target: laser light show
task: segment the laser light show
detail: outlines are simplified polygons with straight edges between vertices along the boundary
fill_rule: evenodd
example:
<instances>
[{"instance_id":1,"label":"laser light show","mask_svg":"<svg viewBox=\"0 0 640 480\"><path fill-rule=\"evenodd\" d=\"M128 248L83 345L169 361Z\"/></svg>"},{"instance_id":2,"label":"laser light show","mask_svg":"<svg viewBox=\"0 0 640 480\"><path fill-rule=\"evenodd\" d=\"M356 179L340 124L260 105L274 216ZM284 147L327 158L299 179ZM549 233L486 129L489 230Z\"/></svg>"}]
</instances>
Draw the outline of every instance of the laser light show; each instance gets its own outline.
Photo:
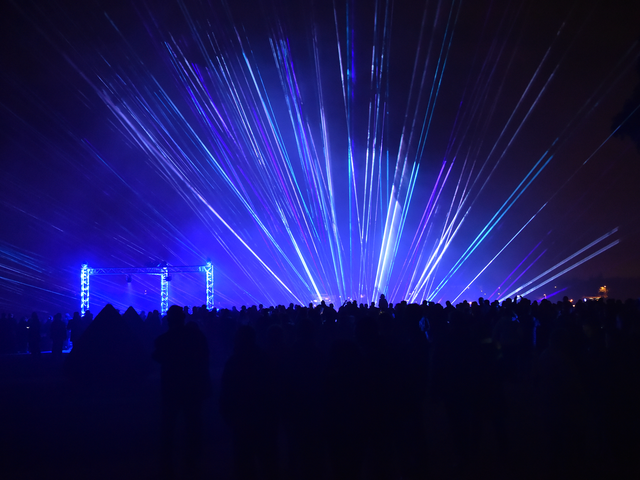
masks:
<instances>
[{"instance_id":1,"label":"laser light show","mask_svg":"<svg viewBox=\"0 0 640 480\"><path fill-rule=\"evenodd\" d=\"M3 234L0 240L0 307L5 310L80 311L82 266L123 269L123 274L91 277L91 310L113 303L116 308L160 309L161 277L142 273L161 266L213 265L215 280L211 299L205 272L176 272L169 283L169 304L229 306L377 300L382 293L391 301L500 300L518 295L535 299L580 294L578 282L592 278L639 278L640 153L630 133L637 127L640 41L640 6L631 2L371 0L296 1L268 0L39 2L5 1L0 16L3 45L0 81Z\"/></svg>"}]
</instances>

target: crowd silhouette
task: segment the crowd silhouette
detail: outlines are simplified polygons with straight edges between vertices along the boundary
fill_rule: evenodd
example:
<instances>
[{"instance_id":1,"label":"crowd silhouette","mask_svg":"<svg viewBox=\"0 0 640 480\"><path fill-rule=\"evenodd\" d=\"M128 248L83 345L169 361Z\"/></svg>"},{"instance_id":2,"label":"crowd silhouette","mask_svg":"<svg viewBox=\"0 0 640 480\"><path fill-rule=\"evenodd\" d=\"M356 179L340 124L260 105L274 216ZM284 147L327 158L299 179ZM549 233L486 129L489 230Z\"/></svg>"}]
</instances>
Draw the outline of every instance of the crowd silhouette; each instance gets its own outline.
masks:
<instances>
[{"instance_id":1,"label":"crowd silhouette","mask_svg":"<svg viewBox=\"0 0 640 480\"><path fill-rule=\"evenodd\" d=\"M109 304L93 319L91 313L64 318L60 313L42 324L37 314L18 320L4 313L0 319L0 353L30 353L35 359L50 345L52 358L61 359L64 346L74 346L64 361L64 370L70 381L96 389L129 388L150 373L153 359L160 367L162 407L159 473L162 478L175 478L175 462L181 463L183 478L199 478L203 455L204 409L212 397L231 435L234 479L430 479L429 409L442 408L454 451L453 478L474 477L482 441L489 431L499 458L507 459L520 447L508 422L521 407L508 399L508 385L527 384L535 398L540 443L538 472L545 478L588 477L639 478L640 416L640 302L633 300L548 301L534 302L522 298L491 302L482 298L470 303L390 303L382 295L377 303L346 302L337 308L332 304L258 306L213 310L172 306L163 318L157 311L139 314L131 307L122 314ZM184 428L184 457L176 461L177 429Z\"/></svg>"}]
</instances>

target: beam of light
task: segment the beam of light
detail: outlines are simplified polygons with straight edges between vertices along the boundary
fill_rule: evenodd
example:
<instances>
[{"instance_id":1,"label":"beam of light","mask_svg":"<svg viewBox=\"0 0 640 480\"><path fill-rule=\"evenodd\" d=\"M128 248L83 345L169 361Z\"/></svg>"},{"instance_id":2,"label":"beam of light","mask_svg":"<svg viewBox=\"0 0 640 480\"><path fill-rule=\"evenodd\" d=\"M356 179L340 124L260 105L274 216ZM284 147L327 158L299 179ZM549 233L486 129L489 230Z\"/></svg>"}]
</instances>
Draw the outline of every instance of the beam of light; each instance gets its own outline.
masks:
<instances>
[{"instance_id":1,"label":"beam of light","mask_svg":"<svg viewBox=\"0 0 640 480\"><path fill-rule=\"evenodd\" d=\"M0 276L0 281L9 283L9 284L36 290L54 295L61 297L65 297L71 299L75 299L75 296L66 294L53 290L48 289L31 284L33 283L28 283L17 280L11 278L5 277Z\"/></svg>"},{"instance_id":2,"label":"beam of light","mask_svg":"<svg viewBox=\"0 0 640 480\"><path fill-rule=\"evenodd\" d=\"M512 144L518 133L523 127L526 121L531 114L534 108L538 103L548 86L560 64L558 63L551 75L546 79L545 83L518 126L515 132L503 150L501 155L495 163L490 173L486 178L479 191L478 194L485 188L501 160L505 155L508 149ZM536 71L529 83L525 91L521 97L518 104L512 113L500 136L505 133L507 127L513 118L520 105L527 94L527 92L536 78L551 51L552 47L550 46L547 50ZM498 144L499 138L494 144L493 149L492 149L480 170L480 174L485 167L489 158ZM425 285L430 278L423 278L423 281L419 288L412 293L414 298ZM442 281L435 291L432 292L432 296L438 293L447 281ZM466 251L461 258L463 263L468 257ZM450 274L458 270L461 264L454 267ZM478 174L471 187L473 187L480 176ZM553 142L552 147L556 145L560 137L559 137ZM463 203L466 203L467 199L466 198L461 202L460 209ZM558 37L562 30L562 26L558 33ZM470 210L473 203L467 208ZM473 246L471 253L476 249ZM554 155L550 155L549 162L553 156ZM579 118L577 114L574 119ZM542 168L548 164L548 160L547 162ZM566 52L563 57L566 57ZM565 128L565 132L568 128L568 127Z\"/></svg>"},{"instance_id":3,"label":"beam of light","mask_svg":"<svg viewBox=\"0 0 640 480\"><path fill-rule=\"evenodd\" d=\"M543 296L540 300L544 299L548 299L561 293L565 291L569 288L567 287L562 288L562 289L554 291L552 294Z\"/></svg>"},{"instance_id":4,"label":"beam of light","mask_svg":"<svg viewBox=\"0 0 640 480\"><path fill-rule=\"evenodd\" d=\"M187 186L192 192L221 222L249 251L260 263L298 302L303 303L266 263L241 237L222 217L206 200L194 187L189 184L189 180L184 171L172 161L167 161L164 165L167 171L187 184ZM106 103L129 130L134 134L133 138L137 140L139 145L147 151L157 159L169 159L160 149L157 143L152 143L147 140L147 135L148 131L142 127L144 134L122 110L122 109L113 103L108 96L101 92L97 91ZM245 206L250 209L248 204L243 196L238 193L238 196ZM253 216L266 233L266 229L255 213ZM232 185L227 175L221 169L220 171L225 179ZM317 295L320 296L318 291L316 286ZM173 177L169 176L166 178L170 179ZM305 264L305 269L308 271Z\"/></svg>"},{"instance_id":5,"label":"beam of light","mask_svg":"<svg viewBox=\"0 0 640 480\"><path fill-rule=\"evenodd\" d=\"M577 160L567 153L570 141L626 76L638 47L621 48L618 60L594 82L595 91L569 98L579 108L566 114L567 121L535 142L544 112L581 40L579 36L590 17L574 19L574 9L546 25L552 29L524 63L532 37L524 2L497 12L493 3L472 23L468 15L475 10L462 2L425 2L422 9L387 0L377 0L370 5L340 0L305 11L294 25L274 7L254 33L234 5L225 1L195 6L178 0L179 23L165 23L161 13L148 5L137 6L127 25L109 11L100 16L100 33L85 47L71 34L70 25L51 20L19 3L14 5L62 62L88 115L101 115L94 128L78 129L52 101L42 100L34 83L11 80L11 85L57 133L46 136L14 107L0 104L15 129L26 135L85 182L76 189L101 200L83 216L52 198L60 222L17 201L1 204L31 224L42 224L59 239L71 239L74 224L91 223L88 237L104 243L86 247L90 264L108 248L125 264L139 264L138 259L163 255L174 264L179 257L214 258L217 299L305 303L326 298L374 300L383 292L392 301L431 299L463 294L482 276L504 279L490 297L524 282L515 292L525 291L572 262L598 242L549 269L548 257L565 258L564 245L550 246L550 237L531 239L537 245L531 252L521 233L580 200L567 200L561 194L583 166L599 159L613 134L596 137L597 148ZM47 274L46 260L34 257L31 268L22 268L17 256L0 265L3 275L38 285ZM542 187L558 166L571 171L551 195ZM538 212L528 219L519 218L513 206L530 198L526 212ZM503 226L510 228L506 240L494 240ZM27 197L39 193L35 186L18 193ZM411 16L411 29L403 30L403 15ZM532 265L546 273L531 280ZM137 37L129 33L137 22L143 26Z\"/></svg>"},{"instance_id":6,"label":"beam of light","mask_svg":"<svg viewBox=\"0 0 640 480\"><path fill-rule=\"evenodd\" d=\"M391 197L394 198L394 189L396 196L396 204L391 209L391 203L387 212L382 244L372 299L376 298L378 294L388 290L390 271L397 253L404 228L414 188L416 184L420 158L423 154L431 123L453 37L454 30L460 9L454 14L455 1L450 8L445 31L434 74L434 81L431 88L423 121L422 129L419 135L416 153L408 180L407 177L407 166L409 159L408 146L412 143L415 133L418 116L414 111L413 121L408 133L406 144L402 145L405 134L406 125L404 126L397 158ZM420 86L415 104L416 110L421 102L421 98L425 85L430 53L425 60ZM418 50L412 76L409 98L413 89L417 71L419 52ZM422 21L420 37L422 37L426 22L426 9ZM407 113L410 105L407 104Z\"/></svg>"},{"instance_id":7,"label":"beam of light","mask_svg":"<svg viewBox=\"0 0 640 480\"><path fill-rule=\"evenodd\" d=\"M530 107L527 112L524 118L520 123L516 130L516 133L512 136L507 145L503 151L501 155L495 164L491 172L480 189L476 197L484 188L488 182L491 176L497 167L497 165L504 156L506 152L509 147L513 142L517 133L521 130L525 122L530 115L534 108L537 104L545 91L549 83L553 77L552 73L547 79L543 87L540 91ZM436 267L437 269L437 263L430 269L426 267L423 273L421 282L417 288L413 290L412 298L416 298L420 291L425 288L425 286L431 278L430 276ZM459 261L459 263L454 266L452 270L450 270L449 275L451 275L457 271L465 260L468 258L468 254L472 253L477 246L471 246L463 255ZM548 49L531 81L529 83L527 90L531 85L540 70L541 67L548 55L551 49ZM452 232L452 236L450 236L444 244L446 250L456 232L458 231L458 227L455 230L445 229L444 232ZM435 291L432 291L431 297L438 293L442 287L446 284L446 279L439 284ZM459 209L463 207L461 206L468 201L468 197L463 197L460 204ZM547 161L540 170L541 171L549 162L554 155L550 155ZM481 178L476 174L476 178L471 186L472 189L478 178ZM518 108L517 106L510 118L507 124L511 121L515 112ZM521 96L519 106L527 92L525 89L525 93ZM558 139L552 143L552 147L557 145ZM468 213L473 205L472 201L467 210ZM438 258L438 262L444 253L443 251ZM549 153L549 149L545 154L541 159ZM493 148L495 149L497 144L497 140ZM484 168L484 165L480 170L481 173ZM559 65L559 64L555 66L556 71ZM434 260L434 255L432 255L431 259ZM446 233L445 233L442 235L451 235ZM439 245L444 245L441 241ZM427 264L431 266L431 261ZM483 240L486 236L486 235L482 237ZM466 218L466 214L462 219ZM478 236L477 238L474 242L478 240ZM503 134L505 131L503 128ZM491 151L489 155L491 157ZM535 175L537 176L540 172ZM427 276L425 274L428 272ZM486 160L485 163L486 166Z\"/></svg>"},{"instance_id":8,"label":"beam of light","mask_svg":"<svg viewBox=\"0 0 640 480\"><path fill-rule=\"evenodd\" d=\"M524 296L525 294L520 293L523 289L534 283L553 271L559 268L563 265L609 237L617 232L618 228L617 227L595 240L547 270L533 279L501 297L510 297L517 294ZM617 240L604 249L599 250L598 254L606 250L615 244L620 242ZM595 255L590 255L587 259L592 259ZM582 260L579 264L585 263ZM571 267L570 270L576 267ZM556 275L553 279L557 278Z\"/></svg>"},{"instance_id":9,"label":"beam of light","mask_svg":"<svg viewBox=\"0 0 640 480\"><path fill-rule=\"evenodd\" d=\"M491 299L514 274L542 243L541 240L525 257L512 271L505 279L502 283L499 284L496 288L486 299ZM518 277L507 287L507 291L515 281L516 281L540 258L546 251L545 249Z\"/></svg>"},{"instance_id":10,"label":"beam of light","mask_svg":"<svg viewBox=\"0 0 640 480\"><path fill-rule=\"evenodd\" d=\"M507 199L494 215L486 226L482 230L478 236L473 240L469 246L436 288L431 293L429 298L433 298L444 286L453 275L471 255L481 243L484 240L527 189L540 173L551 161L552 155L545 160L545 155L543 155ZM422 284L419 288L426 282L423 280ZM540 210L546 206L545 204Z\"/></svg>"},{"instance_id":11,"label":"beam of light","mask_svg":"<svg viewBox=\"0 0 640 480\"><path fill-rule=\"evenodd\" d=\"M404 262L402 268L402 273L404 274L411 264L419 263L414 258L419 247L424 244L423 239L425 238L426 230L430 225L429 220L435 209L435 205L437 202L442 191L442 187L438 189L442 175L446 166L446 162L442 162L442 165L436 178L433 188L426 206L424 210L423 215L420 221L420 227L414 236L414 237L410 246L410 252ZM446 175L450 174L451 168L449 168ZM446 177L444 183L446 183Z\"/></svg>"},{"instance_id":12,"label":"beam of light","mask_svg":"<svg viewBox=\"0 0 640 480\"><path fill-rule=\"evenodd\" d=\"M544 204L518 231L496 254L481 270L469 283L452 301L455 302L459 297L465 293L465 292L477 279L493 262L519 235L534 219L547 204Z\"/></svg>"},{"instance_id":13,"label":"beam of light","mask_svg":"<svg viewBox=\"0 0 640 480\"><path fill-rule=\"evenodd\" d=\"M398 242L393 240L400 238L404 222L407 216L408 208L404 208L396 200L396 203L389 203L390 209L387 214L387 219L385 233L378 266L378 271L375 282L376 292L386 287L386 283L382 280L388 277L388 273L393 262L398 248ZM295 114L291 109L291 107L297 105L296 101L290 103L290 113L293 119L292 122L293 126L302 124L302 116L299 108L295 108ZM309 147L305 146L304 135L295 138L300 138L302 142L298 142L298 151L302 159L309 158L307 152ZM417 176L417 171L415 163L408 182L407 192L412 192ZM287 85L291 93L287 98L292 98L296 97L295 89L291 90L292 86L291 79L287 73L283 77L283 85ZM359 223L361 217L359 204L366 205L366 202L357 200L357 195L353 196L350 194L349 198L355 200L355 206L356 216ZM350 153L350 170L351 180L349 183L350 190L353 185L354 193L356 188L353 164L353 155ZM311 281L311 283L315 285L300 249L296 245L295 250L303 264L305 270ZM366 245L367 241L363 227L359 225L358 229L362 249L362 244ZM365 173L365 186L364 195L366 200L368 191L366 187L367 181L371 187L373 184L373 178L368 179ZM353 72L347 67L347 91L350 87L349 77ZM350 95L347 95L346 104L349 111ZM452 238L450 235L446 240L445 245L449 245ZM352 51L347 45L347 52L352 57ZM351 32L348 31L347 36L348 44L350 38ZM410 194L406 194L408 199L406 203L410 203ZM285 70L292 71L290 64ZM391 198L394 198L394 191L392 188ZM246 55L244 55L245 62L248 62ZM399 163L396 163L396 173L398 168ZM406 163L403 162L403 168L406 168ZM402 173L401 178L404 178L406 174ZM453 273L458 269L455 265ZM425 285L423 284L417 289L419 290ZM290 236L295 246L295 240ZM369 200L373 195L369 193ZM290 228L286 228L288 232L291 232ZM313 287L318 294L317 287ZM250 72L251 66L247 63ZM373 176L373 167L370 172ZM539 96L543 93L544 89L540 92ZM435 293L440 289L437 287ZM368 225L368 221L363 223ZM366 258L363 254L361 258ZM441 59L443 58L441 50ZM284 56L279 57L284 59ZM350 226L353 223L349 222ZM255 79L254 75L251 76ZM307 226L307 230L310 228ZM360 280L359 284L362 284ZM425 144L421 141L420 143ZM446 65L446 57L445 62Z\"/></svg>"},{"instance_id":14,"label":"beam of light","mask_svg":"<svg viewBox=\"0 0 640 480\"><path fill-rule=\"evenodd\" d=\"M523 297L537 290L547 284L555 280L566 273L581 265L602 253L619 244L621 240L615 240L609 244L577 262L564 269L556 274L521 294Z\"/></svg>"},{"instance_id":15,"label":"beam of light","mask_svg":"<svg viewBox=\"0 0 640 480\"><path fill-rule=\"evenodd\" d=\"M333 176L330 158L330 147L328 127L324 108L323 107L324 101L322 83L320 74L321 70L318 48L318 39L315 27L313 36L314 46L314 58L317 75L316 82L318 89L318 98L320 106L321 129L324 161L326 172L327 188L329 197L328 201L330 208L330 230L333 236L333 242L329 242L334 270L336 274L341 299L346 298L347 294L343 264L344 263L336 211L336 204L333 181Z\"/></svg>"}]
</instances>

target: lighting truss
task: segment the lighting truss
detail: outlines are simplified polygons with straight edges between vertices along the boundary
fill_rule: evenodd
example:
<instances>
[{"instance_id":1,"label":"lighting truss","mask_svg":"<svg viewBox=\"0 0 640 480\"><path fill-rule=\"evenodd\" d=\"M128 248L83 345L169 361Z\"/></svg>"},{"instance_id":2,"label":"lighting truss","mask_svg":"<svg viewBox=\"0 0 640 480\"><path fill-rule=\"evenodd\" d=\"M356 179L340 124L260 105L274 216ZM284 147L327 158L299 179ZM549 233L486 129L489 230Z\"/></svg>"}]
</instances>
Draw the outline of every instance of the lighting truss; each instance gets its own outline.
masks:
<instances>
[{"instance_id":1,"label":"lighting truss","mask_svg":"<svg viewBox=\"0 0 640 480\"><path fill-rule=\"evenodd\" d=\"M83 264L81 272L81 315L84 315L89 308L90 291L89 286L91 275L118 275L125 274L127 275L136 274L160 275L161 279L161 314L165 316L168 309L169 297L169 285L170 275L174 273L203 272L206 274L206 303L209 310L214 307L214 284L213 266L211 261L207 261L206 265L196 266L174 266L163 264L156 267L126 267L122 268L114 267L89 267L88 264Z\"/></svg>"}]
</instances>

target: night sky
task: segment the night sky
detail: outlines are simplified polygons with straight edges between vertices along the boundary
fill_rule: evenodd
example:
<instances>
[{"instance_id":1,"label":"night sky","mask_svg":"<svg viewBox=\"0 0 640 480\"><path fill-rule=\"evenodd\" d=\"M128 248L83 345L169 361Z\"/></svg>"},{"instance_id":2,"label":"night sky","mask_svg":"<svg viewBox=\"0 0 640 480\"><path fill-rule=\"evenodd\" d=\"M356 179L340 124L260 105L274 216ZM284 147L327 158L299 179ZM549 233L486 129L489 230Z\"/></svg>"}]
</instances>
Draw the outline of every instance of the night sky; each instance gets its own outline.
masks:
<instances>
[{"instance_id":1,"label":"night sky","mask_svg":"<svg viewBox=\"0 0 640 480\"><path fill-rule=\"evenodd\" d=\"M215 306L304 303L326 299L338 304L349 298L369 302L384 292L391 301L498 299L519 294L534 298L597 294L581 290L584 279L640 278L640 153L633 141L615 135L614 119L639 82L640 5L636 2L584 1L278 1L262 0L173 2L69 1L48 2L21 0L0 6L0 157L1 165L0 310L23 314L32 310L49 313L79 311L80 266L86 262L93 267L149 267L165 261L172 265L215 264ZM112 301L117 308L159 309L159 277L134 274L132 283L122 276L91 277L91 310ZM175 274L170 285L170 304L204 304L204 274ZM618 294L640 296L640 292L619 289Z\"/></svg>"}]
</instances>

